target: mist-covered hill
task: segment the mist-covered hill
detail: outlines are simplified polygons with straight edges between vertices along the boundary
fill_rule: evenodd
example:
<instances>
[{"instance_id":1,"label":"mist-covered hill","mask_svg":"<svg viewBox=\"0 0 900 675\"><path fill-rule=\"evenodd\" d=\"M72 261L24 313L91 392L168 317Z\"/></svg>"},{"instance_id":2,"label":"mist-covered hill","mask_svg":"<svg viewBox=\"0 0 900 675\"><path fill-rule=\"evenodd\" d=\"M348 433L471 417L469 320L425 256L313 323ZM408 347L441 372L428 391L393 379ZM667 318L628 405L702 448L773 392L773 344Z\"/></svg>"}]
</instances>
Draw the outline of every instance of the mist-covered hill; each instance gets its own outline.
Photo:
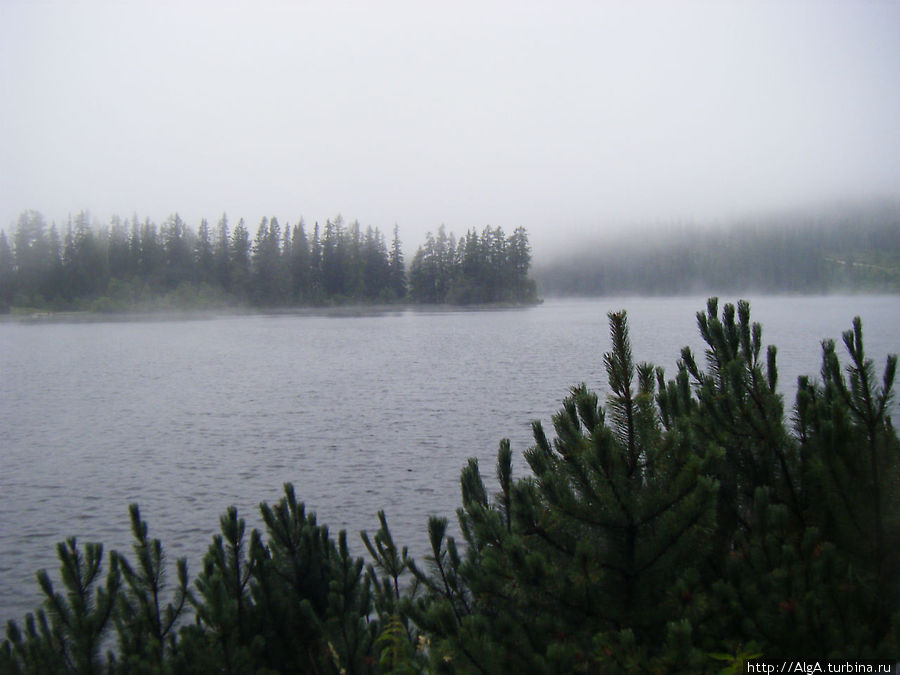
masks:
<instances>
[{"instance_id":1,"label":"mist-covered hill","mask_svg":"<svg viewBox=\"0 0 900 675\"><path fill-rule=\"evenodd\" d=\"M625 234L571 246L571 251L535 263L534 275L543 295L677 294L711 292L823 293L828 292L900 292L900 202L869 202L824 210L787 213L711 226L681 225L638 236Z\"/></svg>"}]
</instances>

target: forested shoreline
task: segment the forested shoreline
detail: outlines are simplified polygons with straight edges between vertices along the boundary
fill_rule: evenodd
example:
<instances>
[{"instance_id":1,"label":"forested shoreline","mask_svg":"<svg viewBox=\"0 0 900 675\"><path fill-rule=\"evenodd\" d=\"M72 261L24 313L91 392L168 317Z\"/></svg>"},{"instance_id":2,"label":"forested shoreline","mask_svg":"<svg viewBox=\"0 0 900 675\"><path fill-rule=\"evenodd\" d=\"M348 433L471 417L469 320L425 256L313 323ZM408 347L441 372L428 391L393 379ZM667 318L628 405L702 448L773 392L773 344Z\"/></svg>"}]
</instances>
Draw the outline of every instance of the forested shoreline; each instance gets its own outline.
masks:
<instances>
[{"instance_id":1,"label":"forested shoreline","mask_svg":"<svg viewBox=\"0 0 900 675\"><path fill-rule=\"evenodd\" d=\"M519 227L508 237L500 227L486 227L479 233L473 228L458 240L441 226L436 237L429 233L407 267L396 225L390 243L378 228L362 228L356 220L347 225L340 215L308 229L303 220L282 226L276 217L261 219L254 238L242 218L232 229L224 213L214 227L204 219L194 231L175 213L159 226L147 219L113 217L108 225L96 225L86 212L79 213L61 232L55 223L48 225L39 211L21 213L11 238L0 230L0 313L16 308L32 310L112 312L222 308L284 308L403 303L434 304L535 303L535 284L529 277L531 250L526 229Z\"/></svg>"},{"instance_id":2,"label":"forested shoreline","mask_svg":"<svg viewBox=\"0 0 900 675\"><path fill-rule=\"evenodd\" d=\"M682 348L674 377L634 358L625 310L608 314L611 350L602 356L610 390L605 401L583 384L573 386L547 431L541 422L532 423L534 444L520 455L528 467L522 471L507 440L500 441L494 477L487 482L475 458L460 473L459 541L448 533L448 519L440 513L426 518L430 553L416 561L390 533L389 514L378 512L375 534L360 533L367 557L353 556L346 531L334 537L287 483L279 503L259 505L265 531L249 530L234 506L226 510L199 569L190 571L184 558L169 564L161 541L153 539L137 505L130 506L133 550L106 552L101 545L71 538L57 546L60 575L36 574L45 602L21 622L9 622L0 650L0 672L144 673L149 672L487 673L636 672L681 673L745 672L748 660L895 661L900 647L900 521L896 507L900 485L900 441L890 419L897 355L889 356L882 370L866 357L859 318L842 336L843 349L825 339L819 378L799 377L794 404L788 409L778 389L777 349L763 344L761 326L751 321L749 302L722 305L713 297L696 317L706 354Z\"/></svg>"},{"instance_id":3,"label":"forested shoreline","mask_svg":"<svg viewBox=\"0 0 900 675\"><path fill-rule=\"evenodd\" d=\"M645 229L644 236L607 237L537 263L533 272L543 294L548 296L657 295L760 292L765 293L900 292L900 205L894 203L854 205L818 213L802 211L742 220L720 225L677 225Z\"/></svg>"},{"instance_id":4,"label":"forested shoreline","mask_svg":"<svg viewBox=\"0 0 900 675\"><path fill-rule=\"evenodd\" d=\"M277 218L262 218L254 234L242 219L232 227L224 213L214 226L204 219L194 230L175 213L159 226L147 219L113 217L108 224L97 224L83 211L61 228L33 210L20 215L13 233L0 232L0 312L67 311L118 312L293 308L383 304L530 304L543 296L672 295L723 292L798 293L857 292L900 293L900 205L857 206L825 215L796 214L734 223L729 226L680 226L650 231L649 236L608 238L544 260L532 269L532 251L525 228L518 227L508 236L499 226L467 231L458 238L442 226L423 241L408 262L395 226L390 240L377 228L362 228L357 220L348 224L339 216L308 228L303 219L282 225Z\"/></svg>"}]
</instances>

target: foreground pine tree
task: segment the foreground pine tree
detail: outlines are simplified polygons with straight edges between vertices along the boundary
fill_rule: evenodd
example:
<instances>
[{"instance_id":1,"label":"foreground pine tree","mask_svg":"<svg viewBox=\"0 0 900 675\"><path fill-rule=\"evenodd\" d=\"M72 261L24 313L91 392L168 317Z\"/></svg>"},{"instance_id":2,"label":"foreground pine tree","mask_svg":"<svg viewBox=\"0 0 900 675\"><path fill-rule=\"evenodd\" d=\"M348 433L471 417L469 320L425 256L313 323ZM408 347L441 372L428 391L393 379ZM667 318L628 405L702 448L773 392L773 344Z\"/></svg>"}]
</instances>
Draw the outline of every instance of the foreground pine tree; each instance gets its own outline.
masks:
<instances>
[{"instance_id":1,"label":"foreground pine tree","mask_svg":"<svg viewBox=\"0 0 900 675\"><path fill-rule=\"evenodd\" d=\"M656 407L654 371L650 365L633 363L625 313L609 314L612 351L604 356L611 392L605 408L584 384L574 388L553 421L557 437L550 443L540 422L534 425L535 446L524 453L533 476L512 482L509 442L501 443L498 461L499 496L491 502L474 460L463 470L460 524L467 547L461 559L452 540L443 541L441 524L433 523L431 573L415 570L432 594L411 608L416 621L441 638L435 650L436 665L463 662L454 667L486 672L557 672L628 667L634 657L688 669L703 658L692 646L693 595L699 582L690 563L706 551L715 519L716 481L710 476L718 453L695 440L688 424L664 433Z\"/></svg>"},{"instance_id":2,"label":"foreground pine tree","mask_svg":"<svg viewBox=\"0 0 900 675\"><path fill-rule=\"evenodd\" d=\"M785 427L783 399L776 389L778 378L776 349L771 346L763 352L761 325L751 322L749 303L725 304L719 318L717 299L708 300L706 312L697 313L698 328L706 344L704 369L689 348L683 348L675 380L660 386L659 408L667 430L688 425L695 437L720 449L719 458L712 467L717 484L716 527L711 536L711 554L697 558L694 564L708 594L710 609L700 627L705 650L738 652L746 645L766 644L766 654L772 656L773 640L789 640L794 650L807 648L816 635L816 625L786 625L797 617L784 610L792 598L805 592L809 569L803 557L810 547L809 538L801 551L806 526L799 447Z\"/></svg>"},{"instance_id":3,"label":"foreground pine tree","mask_svg":"<svg viewBox=\"0 0 900 675\"><path fill-rule=\"evenodd\" d=\"M26 617L24 635L13 621L7 626L7 637L0 652L0 664L3 672L18 673L44 673L61 672L87 675L104 672L104 659L100 656L104 640L112 623L112 617L121 582L117 555L110 555L105 587L100 585L103 565L103 546L98 543L87 543L83 549L79 548L75 536L57 545L57 554L61 564L60 574L66 595L56 591L46 571L41 569L36 575L45 597L44 607Z\"/></svg>"},{"instance_id":4,"label":"foreground pine tree","mask_svg":"<svg viewBox=\"0 0 900 675\"><path fill-rule=\"evenodd\" d=\"M761 357L761 326L750 322L749 304L726 305L719 320L715 298L697 321L707 345L707 371L701 371L689 350L683 350L678 381L659 402L673 417L688 418L699 433L724 449L724 460L715 468L719 487L715 550L703 572L715 594L715 610L704 632L734 651L749 643L772 658L892 658L897 649L897 636L898 550L897 496L900 447L888 417L897 356L889 356L881 384L874 375L874 365L864 357L860 320L843 337L851 362L847 368L850 384L845 383L833 341L823 342L822 383L812 383L805 376L799 380L793 434L785 422L783 400L777 392L776 350L769 346L764 367ZM683 385L691 378L692 391Z\"/></svg>"},{"instance_id":5,"label":"foreground pine tree","mask_svg":"<svg viewBox=\"0 0 900 675\"><path fill-rule=\"evenodd\" d=\"M795 420L809 491L807 506L821 542L813 557L826 560L830 593L819 600L815 609L825 617L824 627L839 653L861 658L895 658L900 651L900 498L900 443L890 420L897 355L888 356L880 382L875 373L874 363L864 355L861 323L857 317L842 337L851 361L843 372L832 340L823 341L822 382L814 383L800 377Z\"/></svg>"},{"instance_id":6,"label":"foreground pine tree","mask_svg":"<svg viewBox=\"0 0 900 675\"><path fill-rule=\"evenodd\" d=\"M138 504L130 504L129 511L134 539L133 551L138 561L134 568L125 557L120 555L119 562L126 585L126 591L120 594L115 618L118 640L120 664L118 670L125 672L159 672L174 647L177 624L184 614L188 602L193 600L189 585L186 558L177 560L177 584L172 601L165 604L162 596L166 589L165 558L160 540L148 538L148 525L142 520Z\"/></svg>"},{"instance_id":7,"label":"foreground pine tree","mask_svg":"<svg viewBox=\"0 0 900 675\"><path fill-rule=\"evenodd\" d=\"M306 512L303 503L297 502L292 484L285 484L285 495L273 508L264 503L259 506L269 537L265 543L258 529L246 537L246 524L232 506L221 519L222 535L216 535L206 557L203 570L195 582L195 623L182 629L171 661L179 672L270 672L373 673L378 622L370 619L372 604L362 559L351 556L343 530L336 545L325 527L317 524L315 514Z\"/></svg>"},{"instance_id":8,"label":"foreground pine tree","mask_svg":"<svg viewBox=\"0 0 900 675\"><path fill-rule=\"evenodd\" d=\"M851 359L845 382L832 342L825 342L821 385L801 377L792 431L786 423L774 346L763 351L761 326L751 323L748 302L722 307L712 298L697 322L707 346L704 368L686 348L673 381L648 365L633 365L624 314L610 314L612 351L604 357L611 393L604 408L584 385L574 388L554 420L555 437L551 442L538 422L534 427L536 445L525 453L533 476L512 482L509 444L501 444L498 462L499 494L491 501L474 459L461 473L463 508L457 512L465 544L461 554L441 518L430 521L432 551L426 571L411 565L428 594L406 604L407 611L432 639L432 668L452 672L549 672L590 671L713 672L726 662L739 669L747 658L892 658L898 651L900 568L897 492L900 485L900 446L889 418L896 357L889 357L881 382L864 356L860 321L843 338Z\"/></svg>"}]
</instances>

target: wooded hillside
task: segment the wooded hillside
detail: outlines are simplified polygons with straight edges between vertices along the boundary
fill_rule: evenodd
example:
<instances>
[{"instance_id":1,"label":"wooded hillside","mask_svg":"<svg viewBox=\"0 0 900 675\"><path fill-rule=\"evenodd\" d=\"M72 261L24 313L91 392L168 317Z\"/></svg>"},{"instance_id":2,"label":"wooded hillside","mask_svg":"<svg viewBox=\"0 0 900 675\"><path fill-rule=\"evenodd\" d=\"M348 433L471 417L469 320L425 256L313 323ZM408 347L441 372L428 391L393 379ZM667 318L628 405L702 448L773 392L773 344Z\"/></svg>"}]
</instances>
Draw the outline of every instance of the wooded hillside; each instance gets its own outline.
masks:
<instances>
[{"instance_id":1,"label":"wooded hillside","mask_svg":"<svg viewBox=\"0 0 900 675\"><path fill-rule=\"evenodd\" d=\"M826 292L900 292L900 205L887 203L878 205L857 206L821 213L794 213L716 226L672 226L639 237L630 235L581 244L570 253L537 263L533 272L543 295L679 294L717 292L821 293Z\"/></svg>"}]
</instances>

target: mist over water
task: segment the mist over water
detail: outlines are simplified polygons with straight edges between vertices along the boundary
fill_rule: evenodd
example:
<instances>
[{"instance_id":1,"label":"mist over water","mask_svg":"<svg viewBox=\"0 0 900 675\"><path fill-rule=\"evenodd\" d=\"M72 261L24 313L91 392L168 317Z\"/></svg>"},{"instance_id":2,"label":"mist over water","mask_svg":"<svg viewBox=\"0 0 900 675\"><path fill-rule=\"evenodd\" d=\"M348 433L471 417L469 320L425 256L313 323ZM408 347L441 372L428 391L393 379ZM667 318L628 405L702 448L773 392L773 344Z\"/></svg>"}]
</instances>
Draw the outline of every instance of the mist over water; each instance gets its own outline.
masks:
<instances>
[{"instance_id":1,"label":"mist over water","mask_svg":"<svg viewBox=\"0 0 900 675\"><path fill-rule=\"evenodd\" d=\"M364 316L260 315L188 320L81 323L0 323L0 620L20 619L42 600L33 573L43 566L56 576L55 544L72 535L130 553L127 505L138 501L152 537L161 538L170 561L186 555L194 577L223 511L233 503L251 526L259 526L258 502L279 500L284 482L294 483L298 497L334 532L347 528L353 552L364 553L356 532L377 529L376 510L385 509L396 540L420 558L427 549L426 517L434 513L453 519L459 500L458 476L468 457L477 456L490 491L495 491L494 460L500 438L512 438L514 475L526 470L520 453L530 445L530 421L541 418L547 429L569 387L583 381L604 395L607 387L601 356L609 347L606 312L628 309L635 361L654 361L672 375L682 345L703 353L694 315L705 308L705 297L553 301L523 310L396 311ZM751 297L751 315L763 324L763 343L778 345L780 384L790 411L797 374L818 375L822 338L839 338L856 314L862 316L866 347L880 377L886 352L899 352L900 299L892 296Z\"/></svg>"}]
</instances>

